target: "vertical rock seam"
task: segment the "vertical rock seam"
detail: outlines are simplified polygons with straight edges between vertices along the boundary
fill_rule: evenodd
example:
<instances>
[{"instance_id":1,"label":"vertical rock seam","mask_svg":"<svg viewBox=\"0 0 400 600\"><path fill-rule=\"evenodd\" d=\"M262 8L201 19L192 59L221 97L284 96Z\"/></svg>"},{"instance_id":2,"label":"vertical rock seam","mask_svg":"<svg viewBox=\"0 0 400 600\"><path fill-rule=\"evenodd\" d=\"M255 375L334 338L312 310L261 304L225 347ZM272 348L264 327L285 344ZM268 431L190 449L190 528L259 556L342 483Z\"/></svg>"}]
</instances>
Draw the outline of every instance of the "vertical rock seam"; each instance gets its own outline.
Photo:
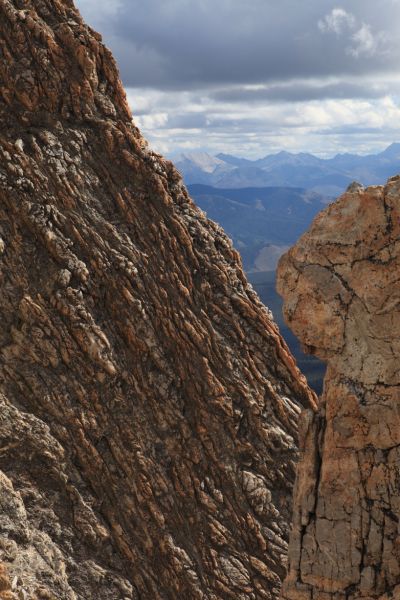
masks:
<instances>
[{"instance_id":1,"label":"vertical rock seam","mask_svg":"<svg viewBox=\"0 0 400 600\"><path fill-rule=\"evenodd\" d=\"M363 187L353 183L344 195L316 218L310 229L280 261L277 286L283 298L286 321L308 350L329 363L318 414L305 411L302 419L301 434L302 458L299 465L294 497L294 514L289 553L289 573L284 585L282 598L286 600L386 600L400 598L400 366L400 175L389 180L386 186Z\"/></svg>"},{"instance_id":2,"label":"vertical rock seam","mask_svg":"<svg viewBox=\"0 0 400 600\"><path fill-rule=\"evenodd\" d=\"M194 206L172 164L149 150L132 120L114 62L97 33L86 27L71 0L0 0L0 589L0 597L56 600L277 599L284 576L292 492L297 454L297 420L301 405L314 407L314 399L269 314L245 279L238 255L221 229Z\"/></svg>"}]
</instances>

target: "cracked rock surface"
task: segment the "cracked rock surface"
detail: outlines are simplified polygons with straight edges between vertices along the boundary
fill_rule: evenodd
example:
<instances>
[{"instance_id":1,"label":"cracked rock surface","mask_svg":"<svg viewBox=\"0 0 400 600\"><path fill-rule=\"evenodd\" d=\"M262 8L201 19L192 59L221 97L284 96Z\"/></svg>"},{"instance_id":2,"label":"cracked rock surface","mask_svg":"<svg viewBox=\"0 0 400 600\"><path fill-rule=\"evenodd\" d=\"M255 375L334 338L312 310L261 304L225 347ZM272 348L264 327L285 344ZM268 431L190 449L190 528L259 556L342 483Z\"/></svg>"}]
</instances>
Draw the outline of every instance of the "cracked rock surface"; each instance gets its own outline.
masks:
<instances>
[{"instance_id":1,"label":"cracked rock surface","mask_svg":"<svg viewBox=\"0 0 400 600\"><path fill-rule=\"evenodd\" d=\"M316 218L310 229L281 260L278 272L278 288L284 299L284 311L287 322L308 350L329 363L318 413L304 412L301 425L302 458L299 466L294 498L294 513L289 554L289 573L284 586L282 598L286 600L384 600L400 598L400 362L400 175L389 180L386 186L363 187L353 184L344 195Z\"/></svg>"},{"instance_id":2,"label":"cracked rock surface","mask_svg":"<svg viewBox=\"0 0 400 600\"><path fill-rule=\"evenodd\" d=\"M297 448L297 421L301 406L314 406L314 399L269 314L245 279L238 255L221 229L194 206L172 164L149 150L132 120L114 62L97 33L86 27L70 0L0 0L0 595L1 599L114 600L270 600L277 599L284 574Z\"/></svg>"}]
</instances>

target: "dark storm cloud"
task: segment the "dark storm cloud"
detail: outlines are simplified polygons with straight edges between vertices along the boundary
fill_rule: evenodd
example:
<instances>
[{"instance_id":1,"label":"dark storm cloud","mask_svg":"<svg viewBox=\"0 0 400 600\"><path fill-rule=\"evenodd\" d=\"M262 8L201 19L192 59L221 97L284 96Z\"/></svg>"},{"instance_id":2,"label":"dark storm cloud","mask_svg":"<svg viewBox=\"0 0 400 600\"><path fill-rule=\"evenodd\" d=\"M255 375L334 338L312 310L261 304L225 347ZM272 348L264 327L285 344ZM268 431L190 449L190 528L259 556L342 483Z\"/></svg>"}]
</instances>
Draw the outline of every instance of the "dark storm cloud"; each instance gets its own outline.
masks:
<instances>
[{"instance_id":1,"label":"dark storm cloud","mask_svg":"<svg viewBox=\"0 0 400 600\"><path fill-rule=\"evenodd\" d=\"M172 129L191 129L206 128L208 124L206 116L204 113L187 113L180 115L173 115L169 116L168 120L164 127Z\"/></svg>"},{"instance_id":2,"label":"dark storm cloud","mask_svg":"<svg viewBox=\"0 0 400 600\"><path fill-rule=\"evenodd\" d=\"M270 86L266 88L250 89L243 87L227 88L210 93L210 98L218 102L233 103L257 103L274 102L278 103L285 102L302 102L315 100L334 99L349 99L354 98L359 99L378 98L394 90L385 85L373 87L368 83L361 84L345 82L339 82L337 83L325 84L295 83L291 84Z\"/></svg>"},{"instance_id":3,"label":"dark storm cloud","mask_svg":"<svg viewBox=\"0 0 400 600\"><path fill-rule=\"evenodd\" d=\"M400 10L400 2L393 0L347 0L341 10L333 0L309 0L303 3L296 0L201 0L114 0L115 12L108 11L107 19L102 19L101 30L117 56L124 82L127 86L172 89L188 89L225 84L246 84L331 75L364 74L395 69L398 54L393 51L393 46L400 47L396 31ZM94 0L78 0L78 5L92 24L97 26L99 9Z\"/></svg>"},{"instance_id":4,"label":"dark storm cloud","mask_svg":"<svg viewBox=\"0 0 400 600\"><path fill-rule=\"evenodd\" d=\"M297 0L75 0L87 22L103 34L104 40L116 56L136 122L155 149L166 154L192 150L204 150L212 153L225 152L255 158L281 150L317 152L326 155L347 151L372 152L400 138L400 76L398 72L400 0L308 0L304 3Z\"/></svg>"}]
</instances>

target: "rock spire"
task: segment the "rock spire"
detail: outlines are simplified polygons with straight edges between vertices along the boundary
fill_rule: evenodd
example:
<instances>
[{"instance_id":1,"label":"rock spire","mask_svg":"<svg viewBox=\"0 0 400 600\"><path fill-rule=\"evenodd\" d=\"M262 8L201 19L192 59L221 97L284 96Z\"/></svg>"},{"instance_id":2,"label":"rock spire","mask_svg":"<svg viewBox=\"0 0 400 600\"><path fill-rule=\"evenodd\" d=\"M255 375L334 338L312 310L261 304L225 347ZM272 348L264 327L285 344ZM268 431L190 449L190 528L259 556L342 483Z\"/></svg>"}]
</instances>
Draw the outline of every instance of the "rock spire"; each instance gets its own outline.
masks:
<instances>
[{"instance_id":1,"label":"rock spire","mask_svg":"<svg viewBox=\"0 0 400 600\"><path fill-rule=\"evenodd\" d=\"M284 311L288 323L307 349L329 363L318 414L307 411L303 414L301 430L302 458L299 468L294 500L294 519L289 555L290 568L282 597L286 600L384 600L400 598L400 369L400 176L389 179L386 186L364 187L353 184L346 193L316 218L310 229L280 261L277 284L285 302Z\"/></svg>"}]
</instances>

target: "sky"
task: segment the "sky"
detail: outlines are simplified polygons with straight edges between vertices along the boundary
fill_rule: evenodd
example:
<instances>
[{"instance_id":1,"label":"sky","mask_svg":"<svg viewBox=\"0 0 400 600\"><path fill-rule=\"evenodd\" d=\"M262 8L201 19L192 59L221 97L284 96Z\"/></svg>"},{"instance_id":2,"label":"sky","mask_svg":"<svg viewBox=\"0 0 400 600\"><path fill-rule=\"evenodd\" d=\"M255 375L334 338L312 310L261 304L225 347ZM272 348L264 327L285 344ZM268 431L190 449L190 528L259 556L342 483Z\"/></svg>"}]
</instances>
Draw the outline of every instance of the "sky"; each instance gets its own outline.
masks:
<instances>
[{"instance_id":1,"label":"sky","mask_svg":"<svg viewBox=\"0 0 400 600\"><path fill-rule=\"evenodd\" d=\"M391 143L400 141L400 0L344 0L338 3L327 0L76 0L77 5L88 24L100 32L116 58L136 123L155 150L169 156L192 151L222 152L249 158L258 158L277 151L310 152L325 157L344 152L365 154L382 150Z\"/></svg>"}]
</instances>

